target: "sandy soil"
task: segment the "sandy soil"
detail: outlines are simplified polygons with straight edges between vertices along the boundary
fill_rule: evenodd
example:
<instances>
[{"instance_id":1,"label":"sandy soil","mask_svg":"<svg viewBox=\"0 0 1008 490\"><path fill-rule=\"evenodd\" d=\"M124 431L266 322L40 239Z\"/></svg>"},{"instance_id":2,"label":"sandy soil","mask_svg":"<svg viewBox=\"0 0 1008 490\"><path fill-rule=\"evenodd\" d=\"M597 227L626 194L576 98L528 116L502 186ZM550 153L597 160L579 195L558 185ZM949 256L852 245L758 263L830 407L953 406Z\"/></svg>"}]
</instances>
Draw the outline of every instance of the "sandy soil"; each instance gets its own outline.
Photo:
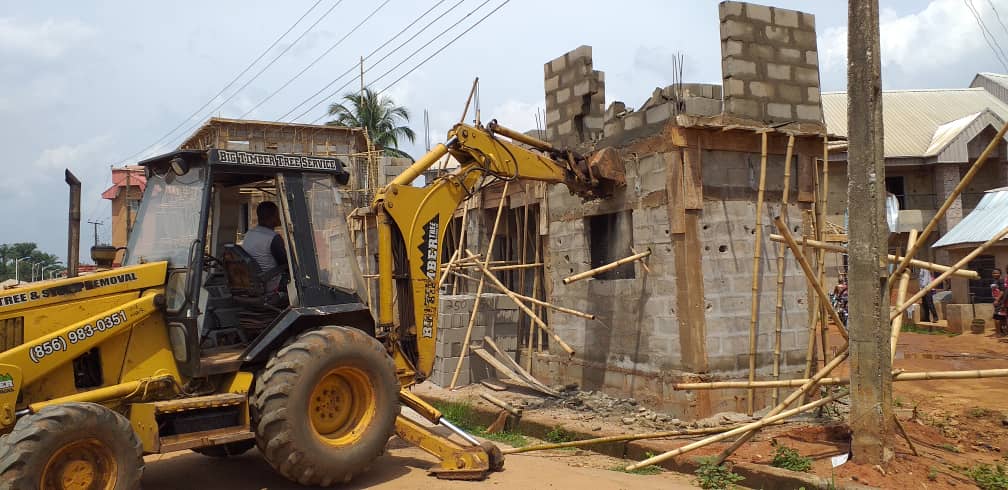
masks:
<instances>
[{"instance_id":1,"label":"sandy soil","mask_svg":"<svg viewBox=\"0 0 1008 490\"><path fill-rule=\"evenodd\" d=\"M626 461L582 451L555 451L551 453L508 455L503 472L495 473L483 482L443 481L427 475L427 470L437 461L423 451L394 438L390 443L390 452L376 461L371 470L340 489L408 489L421 488L425 490L495 488L553 489L583 490L587 488L641 490L657 488L678 489L692 489L689 477L670 472L653 475L638 475L612 471L615 467L625 465ZM272 470L256 450L239 457L225 460L217 460L186 451L148 457L143 482L144 490L178 490L201 489L234 490L273 490L306 488L289 482Z\"/></svg>"}]
</instances>

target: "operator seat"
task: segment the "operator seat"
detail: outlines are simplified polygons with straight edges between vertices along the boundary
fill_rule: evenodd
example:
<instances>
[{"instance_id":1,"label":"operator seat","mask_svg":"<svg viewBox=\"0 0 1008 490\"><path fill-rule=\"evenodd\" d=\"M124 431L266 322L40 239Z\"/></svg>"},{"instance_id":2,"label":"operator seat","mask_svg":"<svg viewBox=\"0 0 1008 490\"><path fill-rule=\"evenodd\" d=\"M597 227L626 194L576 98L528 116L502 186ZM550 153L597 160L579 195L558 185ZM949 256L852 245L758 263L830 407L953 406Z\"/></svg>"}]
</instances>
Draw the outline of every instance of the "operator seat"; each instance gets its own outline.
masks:
<instances>
[{"instance_id":1,"label":"operator seat","mask_svg":"<svg viewBox=\"0 0 1008 490\"><path fill-rule=\"evenodd\" d=\"M250 254L237 244L231 243L225 244L221 260L226 276L228 285L233 301L245 310L241 316L243 327L260 330L288 306L289 302L281 280L280 291L268 291L266 285L275 277L285 272L285 266L280 266L268 271L262 271L259 265Z\"/></svg>"}]
</instances>

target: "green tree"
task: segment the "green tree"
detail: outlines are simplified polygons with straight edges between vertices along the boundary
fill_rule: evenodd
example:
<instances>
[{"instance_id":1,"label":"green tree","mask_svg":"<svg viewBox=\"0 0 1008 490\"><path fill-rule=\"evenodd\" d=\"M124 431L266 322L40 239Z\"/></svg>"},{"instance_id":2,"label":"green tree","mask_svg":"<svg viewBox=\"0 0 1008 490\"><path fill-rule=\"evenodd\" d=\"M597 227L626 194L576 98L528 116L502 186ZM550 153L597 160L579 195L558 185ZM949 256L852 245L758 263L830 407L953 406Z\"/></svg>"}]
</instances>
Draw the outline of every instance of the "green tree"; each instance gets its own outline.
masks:
<instances>
[{"instance_id":1,"label":"green tree","mask_svg":"<svg viewBox=\"0 0 1008 490\"><path fill-rule=\"evenodd\" d=\"M8 244L0 244L0 281L15 278L15 262L19 273L19 278L23 281L31 281L33 266L37 277L42 267L53 266L61 263L57 256L39 250L36 243L30 242ZM18 262L18 259L28 257Z\"/></svg>"},{"instance_id":2,"label":"green tree","mask_svg":"<svg viewBox=\"0 0 1008 490\"><path fill-rule=\"evenodd\" d=\"M343 96L343 102L335 102L330 105L327 113L336 118L326 123L331 125L366 128L373 144L382 149L390 156L412 158L398 147L402 138L408 139L411 143L415 141L415 132L405 124L409 122L410 114L405 107L397 106L393 100L386 96L380 96L367 87L363 92L348 93Z\"/></svg>"}]
</instances>

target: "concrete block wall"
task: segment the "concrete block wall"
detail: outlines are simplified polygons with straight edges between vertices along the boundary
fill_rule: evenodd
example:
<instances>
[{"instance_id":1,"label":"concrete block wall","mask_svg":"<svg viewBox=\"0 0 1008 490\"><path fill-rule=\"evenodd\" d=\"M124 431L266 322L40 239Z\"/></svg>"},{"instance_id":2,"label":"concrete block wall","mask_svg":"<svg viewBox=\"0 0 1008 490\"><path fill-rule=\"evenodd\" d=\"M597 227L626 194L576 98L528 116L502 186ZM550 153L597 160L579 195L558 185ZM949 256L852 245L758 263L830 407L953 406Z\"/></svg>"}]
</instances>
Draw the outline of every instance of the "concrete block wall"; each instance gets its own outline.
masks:
<instances>
[{"instance_id":1,"label":"concrete block wall","mask_svg":"<svg viewBox=\"0 0 1008 490\"><path fill-rule=\"evenodd\" d=\"M724 111L726 115L762 122L782 122L791 121L817 123L823 123L814 15L808 13L742 2L726 1L719 5L721 29L722 73L724 92Z\"/></svg>"},{"instance_id":2,"label":"concrete block wall","mask_svg":"<svg viewBox=\"0 0 1008 490\"><path fill-rule=\"evenodd\" d=\"M755 202L740 200L705 200L700 235L704 248L702 259L705 297L708 365L711 371L727 378L743 377L748 372L749 331L752 297L753 257L755 244ZM761 376L771 374L776 322L776 288L778 244L769 240L769 235L777 232L772 220L782 212L779 203L770 202L763 208L760 277L761 288L757 344L757 374ZM786 252L784 261L785 283L783 299L781 371L786 373L804 368L808 340L806 284L803 272L792 254ZM790 205L788 216L797 218L801 216L800 208ZM800 224L800 219L790 219L792 227Z\"/></svg>"},{"instance_id":3,"label":"concrete block wall","mask_svg":"<svg viewBox=\"0 0 1008 490\"><path fill-rule=\"evenodd\" d=\"M544 80L546 103L546 118L547 140L555 145L572 148L600 139L603 131L603 117L605 110L605 83L604 72L593 70L591 47L583 45L553 60L544 65Z\"/></svg>"},{"instance_id":4,"label":"concrete block wall","mask_svg":"<svg viewBox=\"0 0 1008 490\"><path fill-rule=\"evenodd\" d=\"M459 361L468 325L475 302L475 295L440 295L439 322L437 336L437 353L431 379L434 384L444 387L449 386L455 369ZM513 358L517 355L519 343L519 315L518 306L508 297L502 294L484 294L480 300L480 308L470 338L470 346L482 345L484 336L490 336L497 346ZM462 367L456 386L464 386L484 379L501 377L481 358L470 353L462 358Z\"/></svg>"},{"instance_id":5,"label":"concrete block wall","mask_svg":"<svg viewBox=\"0 0 1008 490\"><path fill-rule=\"evenodd\" d=\"M712 116L722 113L722 88L718 84L684 83L680 86L674 85L655 89L651 97L637 110L628 110L625 103L618 101L611 104L604 115L603 138L618 138L629 132L634 132L640 129L646 129L651 125L665 125L678 114L686 114L698 116Z\"/></svg>"}]
</instances>

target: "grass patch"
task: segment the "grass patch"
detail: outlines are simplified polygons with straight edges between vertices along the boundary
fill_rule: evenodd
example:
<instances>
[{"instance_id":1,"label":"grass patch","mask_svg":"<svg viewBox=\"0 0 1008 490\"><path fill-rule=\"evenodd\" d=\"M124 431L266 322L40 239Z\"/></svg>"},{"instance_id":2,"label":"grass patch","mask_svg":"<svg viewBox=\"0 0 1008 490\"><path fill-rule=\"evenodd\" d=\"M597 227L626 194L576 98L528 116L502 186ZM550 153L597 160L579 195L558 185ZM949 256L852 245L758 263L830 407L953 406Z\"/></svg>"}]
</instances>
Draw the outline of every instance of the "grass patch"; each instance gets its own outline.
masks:
<instances>
[{"instance_id":1,"label":"grass patch","mask_svg":"<svg viewBox=\"0 0 1008 490\"><path fill-rule=\"evenodd\" d=\"M940 445L939 446L939 447L947 451L955 453L961 453L961 450L957 447L956 446L949 443L944 443Z\"/></svg>"},{"instance_id":2,"label":"grass patch","mask_svg":"<svg viewBox=\"0 0 1008 490\"><path fill-rule=\"evenodd\" d=\"M1004 490L1008 489L1008 474L1003 466L999 464L993 466L982 464L966 470L966 474L973 479L977 486L983 490Z\"/></svg>"},{"instance_id":3,"label":"grass patch","mask_svg":"<svg viewBox=\"0 0 1008 490\"><path fill-rule=\"evenodd\" d=\"M796 450L784 445L778 445L775 443L776 448L774 456L771 462L771 466L798 472L806 472L810 470L812 466L812 458L804 457Z\"/></svg>"},{"instance_id":4,"label":"grass patch","mask_svg":"<svg viewBox=\"0 0 1008 490\"><path fill-rule=\"evenodd\" d=\"M575 434L571 433L560 426L554 426L545 436L545 440L552 443L559 443L570 442L576 440Z\"/></svg>"},{"instance_id":5,"label":"grass patch","mask_svg":"<svg viewBox=\"0 0 1008 490\"><path fill-rule=\"evenodd\" d=\"M933 467L930 467L928 472L926 476L928 480L933 482L937 480L938 473L936 468L932 466Z\"/></svg>"},{"instance_id":6,"label":"grass patch","mask_svg":"<svg viewBox=\"0 0 1008 490\"><path fill-rule=\"evenodd\" d=\"M700 460L701 463L695 472L696 479L693 483L706 490L727 490L734 489L736 483L744 480L744 477L733 472L727 464L716 465L713 458L705 458Z\"/></svg>"},{"instance_id":7,"label":"grass patch","mask_svg":"<svg viewBox=\"0 0 1008 490\"><path fill-rule=\"evenodd\" d=\"M991 414L989 410L979 407L974 407L969 410L968 413L971 417L976 418L982 418L987 416Z\"/></svg>"},{"instance_id":8,"label":"grass patch","mask_svg":"<svg viewBox=\"0 0 1008 490\"><path fill-rule=\"evenodd\" d=\"M460 428L475 436L507 444L516 447L526 446L528 442L524 435L517 432L504 431L499 433L487 433L486 427L477 423L474 409L470 403L464 401L460 402L436 402L432 405L441 412L442 416Z\"/></svg>"},{"instance_id":9,"label":"grass patch","mask_svg":"<svg viewBox=\"0 0 1008 490\"><path fill-rule=\"evenodd\" d=\"M654 465L650 465L633 470L626 470L624 465L620 465L613 468L611 470L625 473L639 475L654 475L662 473L664 471L661 467ZM654 456L654 453L650 452L645 452L645 459L648 459Z\"/></svg>"},{"instance_id":10,"label":"grass patch","mask_svg":"<svg viewBox=\"0 0 1008 490\"><path fill-rule=\"evenodd\" d=\"M938 329L932 329L925 327L920 327L913 323L904 323L901 328L901 332L908 332L929 335L950 336L956 336L957 334Z\"/></svg>"}]
</instances>

